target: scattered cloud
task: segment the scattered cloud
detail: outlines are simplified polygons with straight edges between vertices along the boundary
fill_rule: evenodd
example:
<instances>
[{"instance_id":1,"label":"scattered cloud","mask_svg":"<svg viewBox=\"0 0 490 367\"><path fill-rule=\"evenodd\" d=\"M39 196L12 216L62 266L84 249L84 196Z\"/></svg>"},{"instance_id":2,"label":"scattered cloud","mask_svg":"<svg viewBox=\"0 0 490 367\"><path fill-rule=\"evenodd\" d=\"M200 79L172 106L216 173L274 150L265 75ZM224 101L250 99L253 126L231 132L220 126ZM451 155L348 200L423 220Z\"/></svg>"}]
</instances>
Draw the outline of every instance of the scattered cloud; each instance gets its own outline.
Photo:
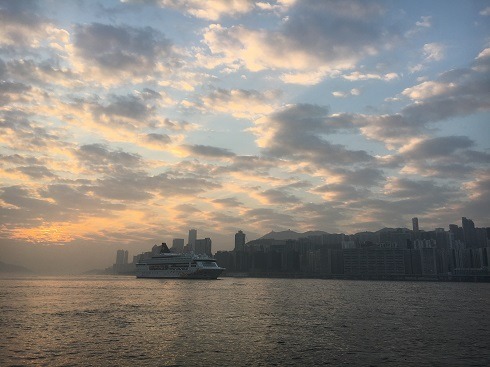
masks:
<instances>
[{"instance_id":1,"label":"scattered cloud","mask_svg":"<svg viewBox=\"0 0 490 367\"><path fill-rule=\"evenodd\" d=\"M211 146L199 145L186 145L184 147L190 155L202 156L212 158L227 158L235 156L235 154L227 149L220 148Z\"/></svg>"},{"instance_id":2,"label":"scattered cloud","mask_svg":"<svg viewBox=\"0 0 490 367\"><path fill-rule=\"evenodd\" d=\"M479 12L480 15L485 16L490 16L490 7L488 7L484 9Z\"/></svg>"},{"instance_id":3,"label":"scattered cloud","mask_svg":"<svg viewBox=\"0 0 490 367\"><path fill-rule=\"evenodd\" d=\"M282 79L289 83L296 82L300 84L316 83L329 71L351 69L365 56L374 55L378 52L380 43L389 44L396 36L393 29L391 33L385 31L378 20L383 13L383 8L373 3L349 2L297 2L291 8L287 19L278 29L272 30L258 29L249 29L241 25L226 27L216 24L210 26L204 31L203 38L211 54L215 59L214 66L221 64L230 65L237 64L251 71L257 72L262 70L273 69L292 70L300 74L285 74Z\"/></svg>"},{"instance_id":4,"label":"scattered cloud","mask_svg":"<svg viewBox=\"0 0 490 367\"><path fill-rule=\"evenodd\" d=\"M430 28L432 25L432 16L421 16L420 20L416 22L416 26L419 27Z\"/></svg>"},{"instance_id":5,"label":"scattered cloud","mask_svg":"<svg viewBox=\"0 0 490 367\"><path fill-rule=\"evenodd\" d=\"M219 88L213 90L209 93L201 97L198 103L193 104L189 106L204 111L213 111L217 113L226 113L238 118L252 118L273 112L281 93L280 91L276 90L261 92L254 90L233 89L229 90Z\"/></svg>"},{"instance_id":6,"label":"scattered cloud","mask_svg":"<svg viewBox=\"0 0 490 367\"><path fill-rule=\"evenodd\" d=\"M87 74L94 72L111 80L114 76L121 77L135 77L143 78L157 72L164 72L168 68L179 68L179 60L173 48L171 41L167 39L163 33L151 27L138 28L125 25L116 26L98 23L76 25L74 32L74 47L76 56L84 62L75 62Z\"/></svg>"},{"instance_id":7,"label":"scattered cloud","mask_svg":"<svg viewBox=\"0 0 490 367\"><path fill-rule=\"evenodd\" d=\"M445 50L445 46L439 43L428 43L423 46L423 50L426 62L427 61L440 61L444 58Z\"/></svg>"},{"instance_id":8,"label":"scattered cloud","mask_svg":"<svg viewBox=\"0 0 490 367\"><path fill-rule=\"evenodd\" d=\"M354 88L349 91L345 92L340 91L336 91L332 92L332 94L334 97L341 98L345 98L351 96L357 96L361 94L361 92L359 89L355 88Z\"/></svg>"},{"instance_id":9,"label":"scattered cloud","mask_svg":"<svg viewBox=\"0 0 490 367\"><path fill-rule=\"evenodd\" d=\"M153 3L163 7L167 7L184 12L197 18L202 18L208 20L213 20L215 21L225 16L236 16L250 12L254 7L254 0L215 0L204 2L197 0L161 0L157 1L152 0L148 3ZM127 1L137 3L142 1L136 0L131 1ZM264 9L265 7L260 7Z\"/></svg>"}]
</instances>

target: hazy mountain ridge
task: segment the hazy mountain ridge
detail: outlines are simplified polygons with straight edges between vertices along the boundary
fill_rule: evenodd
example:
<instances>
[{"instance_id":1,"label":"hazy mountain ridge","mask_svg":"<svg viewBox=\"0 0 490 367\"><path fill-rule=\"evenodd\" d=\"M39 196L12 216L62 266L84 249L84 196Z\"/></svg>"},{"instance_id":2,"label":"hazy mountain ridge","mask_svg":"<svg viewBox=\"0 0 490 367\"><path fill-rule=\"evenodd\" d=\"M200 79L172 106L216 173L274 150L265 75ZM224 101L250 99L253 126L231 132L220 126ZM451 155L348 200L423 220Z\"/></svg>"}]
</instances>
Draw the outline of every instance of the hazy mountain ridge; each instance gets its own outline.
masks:
<instances>
[{"instance_id":1,"label":"hazy mountain ridge","mask_svg":"<svg viewBox=\"0 0 490 367\"><path fill-rule=\"evenodd\" d=\"M308 231L303 233L297 232L290 230L285 230L287 231L282 231L278 232L272 231L261 237L258 239L264 239L287 240L296 240L300 238L304 238L310 236L316 236L320 235L329 234L328 232L320 231Z\"/></svg>"},{"instance_id":2,"label":"hazy mountain ridge","mask_svg":"<svg viewBox=\"0 0 490 367\"><path fill-rule=\"evenodd\" d=\"M0 261L0 273L13 273L18 274L22 273L27 274L32 274L35 273L31 270L22 266L10 264L5 263Z\"/></svg>"},{"instance_id":3,"label":"hazy mountain ridge","mask_svg":"<svg viewBox=\"0 0 490 367\"><path fill-rule=\"evenodd\" d=\"M300 238L303 238L311 236L327 235L331 234L324 231L308 231L303 233L290 230L283 231L278 232L272 231L261 237L258 239L264 239L287 240L296 240ZM373 232L367 231L359 233L375 233L377 234L386 232L405 231L409 231L409 229L403 227L393 228L387 227L383 228Z\"/></svg>"}]
</instances>

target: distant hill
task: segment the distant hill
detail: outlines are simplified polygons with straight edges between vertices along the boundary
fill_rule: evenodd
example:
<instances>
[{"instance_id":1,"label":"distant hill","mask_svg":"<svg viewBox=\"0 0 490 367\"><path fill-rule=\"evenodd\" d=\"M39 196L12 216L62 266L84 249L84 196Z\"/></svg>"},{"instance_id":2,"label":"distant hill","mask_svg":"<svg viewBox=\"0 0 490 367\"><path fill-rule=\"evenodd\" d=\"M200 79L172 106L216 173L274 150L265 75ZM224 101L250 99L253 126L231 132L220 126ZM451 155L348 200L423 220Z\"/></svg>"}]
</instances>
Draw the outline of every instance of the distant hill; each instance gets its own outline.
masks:
<instances>
[{"instance_id":1,"label":"distant hill","mask_svg":"<svg viewBox=\"0 0 490 367\"><path fill-rule=\"evenodd\" d=\"M300 238L304 238L310 236L316 236L320 235L329 234L329 233L322 231L310 231L302 233L297 232L290 230L286 230L288 231L282 231L278 232L272 231L265 235L260 238L260 239L264 239L287 240L295 240Z\"/></svg>"},{"instance_id":2,"label":"distant hill","mask_svg":"<svg viewBox=\"0 0 490 367\"><path fill-rule=\"evenodd\" d=\"M374 232L376 233L393 232L401 231L403 232L410 231L409 229L405 228L390 228L386 227Z\"/></svg>"},{"instance_id":3,"label":"distant hill","mask_svg":"<svg viewBox=\"0 0 490 367\"><path fill-rule=\"evenodd\" d=\"M33 270L32 272L31 270L21 266L4 263L0 261L0 273L23 274L33 274Z\"/></svg>"}]
</instances>

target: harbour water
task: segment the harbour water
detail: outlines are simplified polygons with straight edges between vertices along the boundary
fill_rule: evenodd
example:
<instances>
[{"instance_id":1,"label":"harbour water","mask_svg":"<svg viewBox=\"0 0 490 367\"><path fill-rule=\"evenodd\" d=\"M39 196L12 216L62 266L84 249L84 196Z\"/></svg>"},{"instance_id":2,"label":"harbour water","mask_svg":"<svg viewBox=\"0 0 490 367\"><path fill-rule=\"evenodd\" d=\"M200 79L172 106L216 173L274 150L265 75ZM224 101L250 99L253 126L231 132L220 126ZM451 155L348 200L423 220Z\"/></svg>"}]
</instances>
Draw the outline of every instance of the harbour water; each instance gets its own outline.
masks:
<instances>
[{"instance_id":1,"label":"harbour water","mask_svg":"<svg viewBox=\"0 0 490 367\"><path fill-rule=\"evenodd\" d=\"M215 281L138 279L131 277L88 276L84 277L41 277L0 279L0 366L284 366L347 365L370 366L490 366L490 283L462 283L280 279L224 278Z\"/></svg>"}]
</instances>

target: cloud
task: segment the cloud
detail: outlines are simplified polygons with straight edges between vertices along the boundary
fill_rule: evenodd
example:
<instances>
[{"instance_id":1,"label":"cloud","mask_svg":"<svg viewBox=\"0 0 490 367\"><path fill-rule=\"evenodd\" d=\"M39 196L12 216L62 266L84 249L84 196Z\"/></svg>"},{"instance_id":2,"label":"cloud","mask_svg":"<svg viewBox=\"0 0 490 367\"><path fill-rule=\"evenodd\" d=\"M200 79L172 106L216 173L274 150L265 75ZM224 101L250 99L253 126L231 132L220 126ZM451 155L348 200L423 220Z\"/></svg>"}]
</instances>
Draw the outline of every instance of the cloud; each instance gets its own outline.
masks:
<instances>
[{"instance_id":1,"label":"cloud","mask_svg":"<svg viewBox=\"0 0 490 367\"><path fill-rule=\"evenodd\" d=\"M428 61L439 61L443 59L445 55L445 46L439 43L428 43L430 44L425 44L423 47L423 51L425 56L425 60Z\"/></svg>"},{"instance_id":2,"label":"cloud","mask_svg":"<svg viewBox=\"0 0 490 367\"><path fill-rule=\"evenodd\" d=\"M337 131L354 129L352 123L338 116L328 116L328 108L307 104L297 104L288 106L268 116L255 121L256 126L250 129L257 137L257 142L266 155L277 158L282 158L294 162L306 162L317 167L364 163L374 159L363 150L356 151L347 149L341 145L331 143L322 137Z\"/></svg>"},{"instance_id":3,"label":"cloud","mask_svg":"<svg viewBox=\"0 0 490 367\"><path fill-rule=\"evenodd\" d=\"M82 184L79 188L75 185L61 184L52 184L43 189L40 190L41 197L52 200L64 212L71 211L75 217L89 215L95 215L112 210L122 210L126 207L124 205L108 202L87 194L87 187ZM69 218L63 218L66 220Z\"/></svg>"},{"instance_id":4,"label":"cloud","mask_svg":"<svg viewBox=\"0 0 490 367\"><path fill-rule=\"evenodd\" d=\"M90 112L94 128L102 130L106 129L108 137L111 133L116 134L127 135L123 140L131 139L128 135L134 135L134 131L150 128L166 127L177 128L179 125L166 120L157 113L161 105L159 99L145 97L145 95L140 93L133 93L135 94L119 95L111 94L100 97L96 95L90 98L75 99L69 107L77 111ZM86 121L84 125L88 125Z\"/></svg>"},{"instance_id":5,"label":"cloud","mask_svg":"<svg viewBox=\"0 0 490 367\"><path fill-rule=\"evenodd\" d=\"M417 21L416 24L417 27L430 28L432 25L432 17L430 16L421 16L420 21Z\"/></svg>"},{"instance_id":6,"label":"cloud","mask_svg":"<svg viewBox=\"0 0 490 367\"><path fill-rule=\"evenodd\" d=\"M320 193L326 201L341 202L345 202L354 201L369 196L370 191L362 188L358 188L348 184L328 184L317 187L311 190L316 193Z\"/></svg>"},{"instance_id":7,"label":"cloud","mask_svg":"<svg viewBox=\"0 0 490 367\"><path fill-rule=\"evenodd\" d=\"M417 141L400 149L400 153L411 159L423 159L439 157L446 157L458 150L468 148L474 145L473 141L467 137L463 136L449 136L445 137L437 137L435 138Z\"/></svg>"},{"instance_id":8,"label":"cloud","mask_svg":"<svg viewBox=\"0 0 490 367\"><path fill-rule=\"evenodd\" d=\"M178 67L179 63L171 42L159 31L151 27L137 28L125 25L116 26L97 23L78 25L74 27L74 46L76 55L84 61L82 68L89 69L94 65L104 76L109 77L116 75L120 76L147 77L167 66Z\"/></svg>"},{"instance_id":9,"label":"cloud","mask_svg":"<svg viewBox=\"0 0 490 367\"><path fill-rule=\"evenodd\" d=\"M472 218L481 218L480 220L487 223L490 218L488 210L490 206L490 170L486 169L482 169L475 174L470 181L465 182L462 188L464 194L465 192L469 200L460 202L454 209L457 213L465 213Z\"/></svg>"},{"instance_id":10,"label":"cloud","mask_svg":"<svg viewBox=\"0 0 490 367\"><path fill-rule=\"evenodd\" d=\"M69 68L61 67L59 61L55 56L54 58L39 61L30 59L13 59L3 64L5 68L4 74L6 79L10 78L18 82L22 82L26 84L33 84L45 88L53 83L54 83L58 86L75 87L80 87L82 83L79 75Z\"/></svg>"},{"instance_id":11,"label":"cloud","mask_svg":"<svg viewBox=\"0 0 490 367\"><path fill-rule=\"evenodd\" d=\"M6 45L27 46L34 46L38 45L43 36L46 35L45 30L48 23L46 18L39 14L40 9L35 1L28 1L21 0L17 1L2 1L0 9L0 23L3 25L0 28L0 44Z\"/></svg>"},{"instance_id":12,"label":"cloud","mask_svg":"<svg viewBox=\"0 0 490 367\"><path fill-rule=\"evenodd\" d=\"M221 63L228 65L238 64L254 72L267 69L291 70L302 72L312 72L320 70L322 74L332 70L352 69L362 58L377 53L381 44L389 44L396 35L393 31L388 33L382 28L380 20L384 9L373 3L362 3L351 1L309 1L295 3L290 9L287 20L276 30L252 30L240 25L227 28L217 24L209 26L202 36L212 55L217 58L214 65ZM300 82L304 85L305 79L301 77ZM316 82L319 77L309 79ZM290 77L287 82L294 82Z\"/></svg>"},{"instance_id":13,"label":"cloud","mask_svg":"<svg viewBox=\"0 0 490 367\"><path fill-rule=\"evenodd\" d=\"M191 130L195 127L190 123L186 121L185 120L181 121L170 120L169 118L165 118L161 124L161 127L163 127L169 130L178 132L182 132Z\"/></svg>"},{"instance_id":14,"label":"cloud","mask_svg":"<svg viewBox=\"0 0 490 367\"><path fill-rule=\"evenodd\" d=\"M255 0L213 0L209 1L191 0L151 0L147 1L137 0L127 0L124 2L132 2L137 3L144 2L174 9L188 14L197 18L200 18L208 20L217 20L225 16L238 16L250 12L254 7Z\"/></svg>"},{"instance_id":15,"label":"cloud","mask_svg":"<svg viewBox=\"0 0 490 367\"><path fill-rule=\"evenodd\" d=\"M484 9L479 12L480 15L485 16L490 16L490 7L488 7Z\"/></svg>"},{"instance_id":16,"label":"cloud","mask_svg":"<svg viewBox=\"0 0 490 367\"><path fill-rule=\"evenodd\" d=\"M184 147L190 155L195 155L203 157L216 158L228 158L233 157L236 155L227 149L210 146L202 145L185 145Z\"/></svg>"},{"instance_id":17,"label":"cloud","mask_svg":"<svg viewBox=\"0 0 490 367\"><path fill-rule=\"evenodd\" d=\"M448 93L450 89L455 88L456 85L453 83L445 83L433 81L427 81L413 87L407 88L402 92L402 94L409 97L414 100L420 100L429 98Z\"/></svg>"},{"instance_id":18,"label":"cloud","mask_svg":"<svg viewBox=\"0 0 490 367\"><path fill-rule=\"evenodd\" d=\"M269 204L280 204L278 205L286 204L290 204L299 203L300 199L296 196L288 193L283 189L278 189L274 188L270 189L264 191L259 194L262 197L266 199Z\"/></svg>"},{"instance_id":19,"label":"cloud","mask_svg":"<svg viewBox=\"0 0 490 367\"><path fill-rule=\"evenodd\" d=\"M5 106L11 103L16 102L23 99L24 93L30 90L31 87L22 83L2 81L0 81L0 106Z\"/></svg>"},{"instance_id":20,"label":"cloud","mask_svg":"<svg viewBox=\"0 0 490 367\"><path fill-rule=\"evenodd\" d=\"M344 168L338 168L332 169L330 173L328 179L332 176L335 178L334 182L341 184L354 185L352 186L365 187L376 186L385 180L384 173L381 169L377 168L370 167L366 167L353 170Z\"/></svg>"},{"instance_id":21,"label":"cloud","mask_svg":"<svg viewBox=\"0 0 490 367\"><path fill-rule=\"evenodd\" d=\"M419 21L416 22L414 27L405 33L406 37L411 37L432 27L432 16L421 16Z\"/></svg>"},{"instance_id":22,"label":"cloud","mask_svg":"<svg viewBox=\"0 0 490 367\"><path fill-rule=\"evenodd\" d=\"M330 202L315 203L309 202L303 202L303 203L295 207L294 211L299 218L298 219L303 227L309 230L316 230L320 229L334 232L338 232L339 229L343 220L347 218L345 208L339 203L336 205Z\"/></svg>"},{"instance_id":23,"label":"cloud","mask_svg":"<svg viewBox=\"0 0 490 367\"><path fill-rule=\"evenodd\" d=\"M332 94L334 97L341 98L345 98L351 96L357 96L361 93L359 89L355 88L354 88L349 91L345 92L340 91L336 91L332 92Z\"/></svg>"},{"instance_id":24,"label":"cloud","mask_svg":"<svg viewBox=\"0 0 490 367\"><path fill-rule=\"evenodd\" d=\"M247 220L256 223L257 227L263 230L274 230L288 228L295 228L296 224L297 224L295 216L288 214L283 213L279 213L275 210L270 208L257 208L253 209L248 209L244 211L243 216L249 219Z\"/></svg>"},{"instance_id":25,"label":"cloud","mask_svg":"<svg viewBox=\"0 0 490 367\"><path fill-rule=\"evenodd\" d=\"M480 152L470 149L475 145L474 141L464 136L446 136L444 137L439 137L416 140L400 148L397 158L403 166L402 172L426 176L460 179L467 177L481 169L490 159L490 154L484 152Z\"/></svg>"},{"instance_id":26,"label":"cloud","mask_svg":"<svg viewBox=\"0 0 490 367\"><path fill-rule=\"evenodd\" d=\"M89 144L79 147L74 153L80 163L95 172L104 173L108 174L127 170L142 167L143 163L141 156L137 154L128 153L121 150L111 150L105 145L94 143L96 144Z\"/></svg>"},{"instance_id":27,"label":"cloud","mask_svg":"<svg viewBox=\"0 0 490 367\"><path fill-rule=\"evenodd\" d=\"M402 211L405 213L413 213L417 210L421 213L432 207L439 206L443 203L447 202L447 200L456 190L453 188L446 186L440 186L429 180L413 180L401 177L394 177L389 179L384 188L386 194L388 198L395 198L395 203L406 206L406 211Z\"/></svg>"},{"instance_id":28,"label":"cloud","mask_svg":"<svg viewBox=\"0 0 490 367\"><path fill-rule=\"evenodd\" d=\"M158 147L164 147L169 146L167 145L171 143L171 138L166 134L150 133L145 136L146 141L152 145L154 145Z\"/></svg>"},{"instance_id":29,"label":"cloud","mask_svg":"<svg viewBox=\"0 0 490 367\"><path fill-rule=\"evenodd\" d=\"M93 185L87 186L86 191L103 199L117 200L125 202L132 201L145 201L150 199L154 196L150 191L150 185L148 185L148 178L145 176L141 177L136 174L119 174L115 177L107 177L99 180Z\"/></svg>"},{"instance_id":30,"label":"cloud","mask_svg":"<svg viewBox=\"0 0 490 367\"><path fill-rule=\"evenodd\" d=\"M228 198L216 199L212 200L212 202L221 206L234 208L239 207L243 205L244 204L234 197L230 197Z\"/></svg>"},{"instance_id":31,"label":"cloud","mask_svg":"<svg viewBox=\"0 0 490 367\"><path fill-rule=\"evenodd\" d=\"M389 146L406 143L408 139L421 136L427 133L431 123L444 121L451 118L473 114L490 109L490 78L487 71L490 66L490 53L484 50L477 57L470 68L464 69L455 69L440 75L436 81L427 81L404 90L402 94L415 100L415 102L403 108L400 112L390 115L357 115L351 117L353 121L367 137L383 141Z\"/></svg>"},{"instance_id":32,"label":"cloud","mask_svg":"<svg viewBox=\"0 0 490 367\"><path fill-rule=\"evenodd\" d=\"M171 173L163 173L158 175L150 177L144 180L144 186L159 193L163 197L187 195L193 195L204 192L208 192L214 189L218 189L222 186L218 183L195 175L184 176L182 175L178 176Z\"/></svg>"},{"instance_id":33,"label":"cloud","mask_svg":"<svg viewBox=\"0 0 490 367\"><path fill-rule=\"evenodd\" d=\"M12 108L0 112L0 141L15 150L21 150L37 152L48 147L51 149L60 148L64 148L70 145L61 139L65 134L65 130L54 127L47 128L45 124L41 121L31 121L32 117L31 115L20 110Z\"/></svg>"},{"instance_id":34,"label":"cloud","mask_svg":"<svg viewBox=\"0 0 490 367\"><path fill-rule=\"evenodd\" d=\"M343 78L350 81L368 80L372 79L376 80L391 81L396 79L400 79L398 74L393 72L385 74L378 74L372 73L364 74L360 72L356 71L346 75L342 75L342 79Z\"/></svg>"},{"instance_id":35,"label":"cloud","mask_svg":"<svg viewBox=\"0 0 490 367\"><path fill-rule=\"evenodd\" d=\"M26 166L18 167L17 170L23 174L28 176L33 179L52 178L56 177L56 175L52 173L49 169L44 166L36 165L38 166Z\"/></svg>"},{"instance_id":36,"label":"cloud","mask_svg":"<svg viewBox=\"0 0 490 367\"><path fill-rule=\"evenodd\" d=\"M258 116L270 113L273 111L281 92L276 90L260 92L255 90L234 89L226 90L228 89L217 88L200 98L200 101L192 106L203 111L213 111L221 113L226 113L238 118L254 118Z\"/></svg>"},{"instance_id":37,"label":"cloud","mask_svg":"<svg viewBox=\"0 0 490 367\"><path fill-rule=\"evenodd\" d=\"M154 113L154 107L146 105L142 99L132 95L125 96L111 96L111 102L105 106L99 105L95 107L94 112L97 115L105 115L111 117L124 117L133 120L145 120Z\"/></svg>"}]
</instances>

